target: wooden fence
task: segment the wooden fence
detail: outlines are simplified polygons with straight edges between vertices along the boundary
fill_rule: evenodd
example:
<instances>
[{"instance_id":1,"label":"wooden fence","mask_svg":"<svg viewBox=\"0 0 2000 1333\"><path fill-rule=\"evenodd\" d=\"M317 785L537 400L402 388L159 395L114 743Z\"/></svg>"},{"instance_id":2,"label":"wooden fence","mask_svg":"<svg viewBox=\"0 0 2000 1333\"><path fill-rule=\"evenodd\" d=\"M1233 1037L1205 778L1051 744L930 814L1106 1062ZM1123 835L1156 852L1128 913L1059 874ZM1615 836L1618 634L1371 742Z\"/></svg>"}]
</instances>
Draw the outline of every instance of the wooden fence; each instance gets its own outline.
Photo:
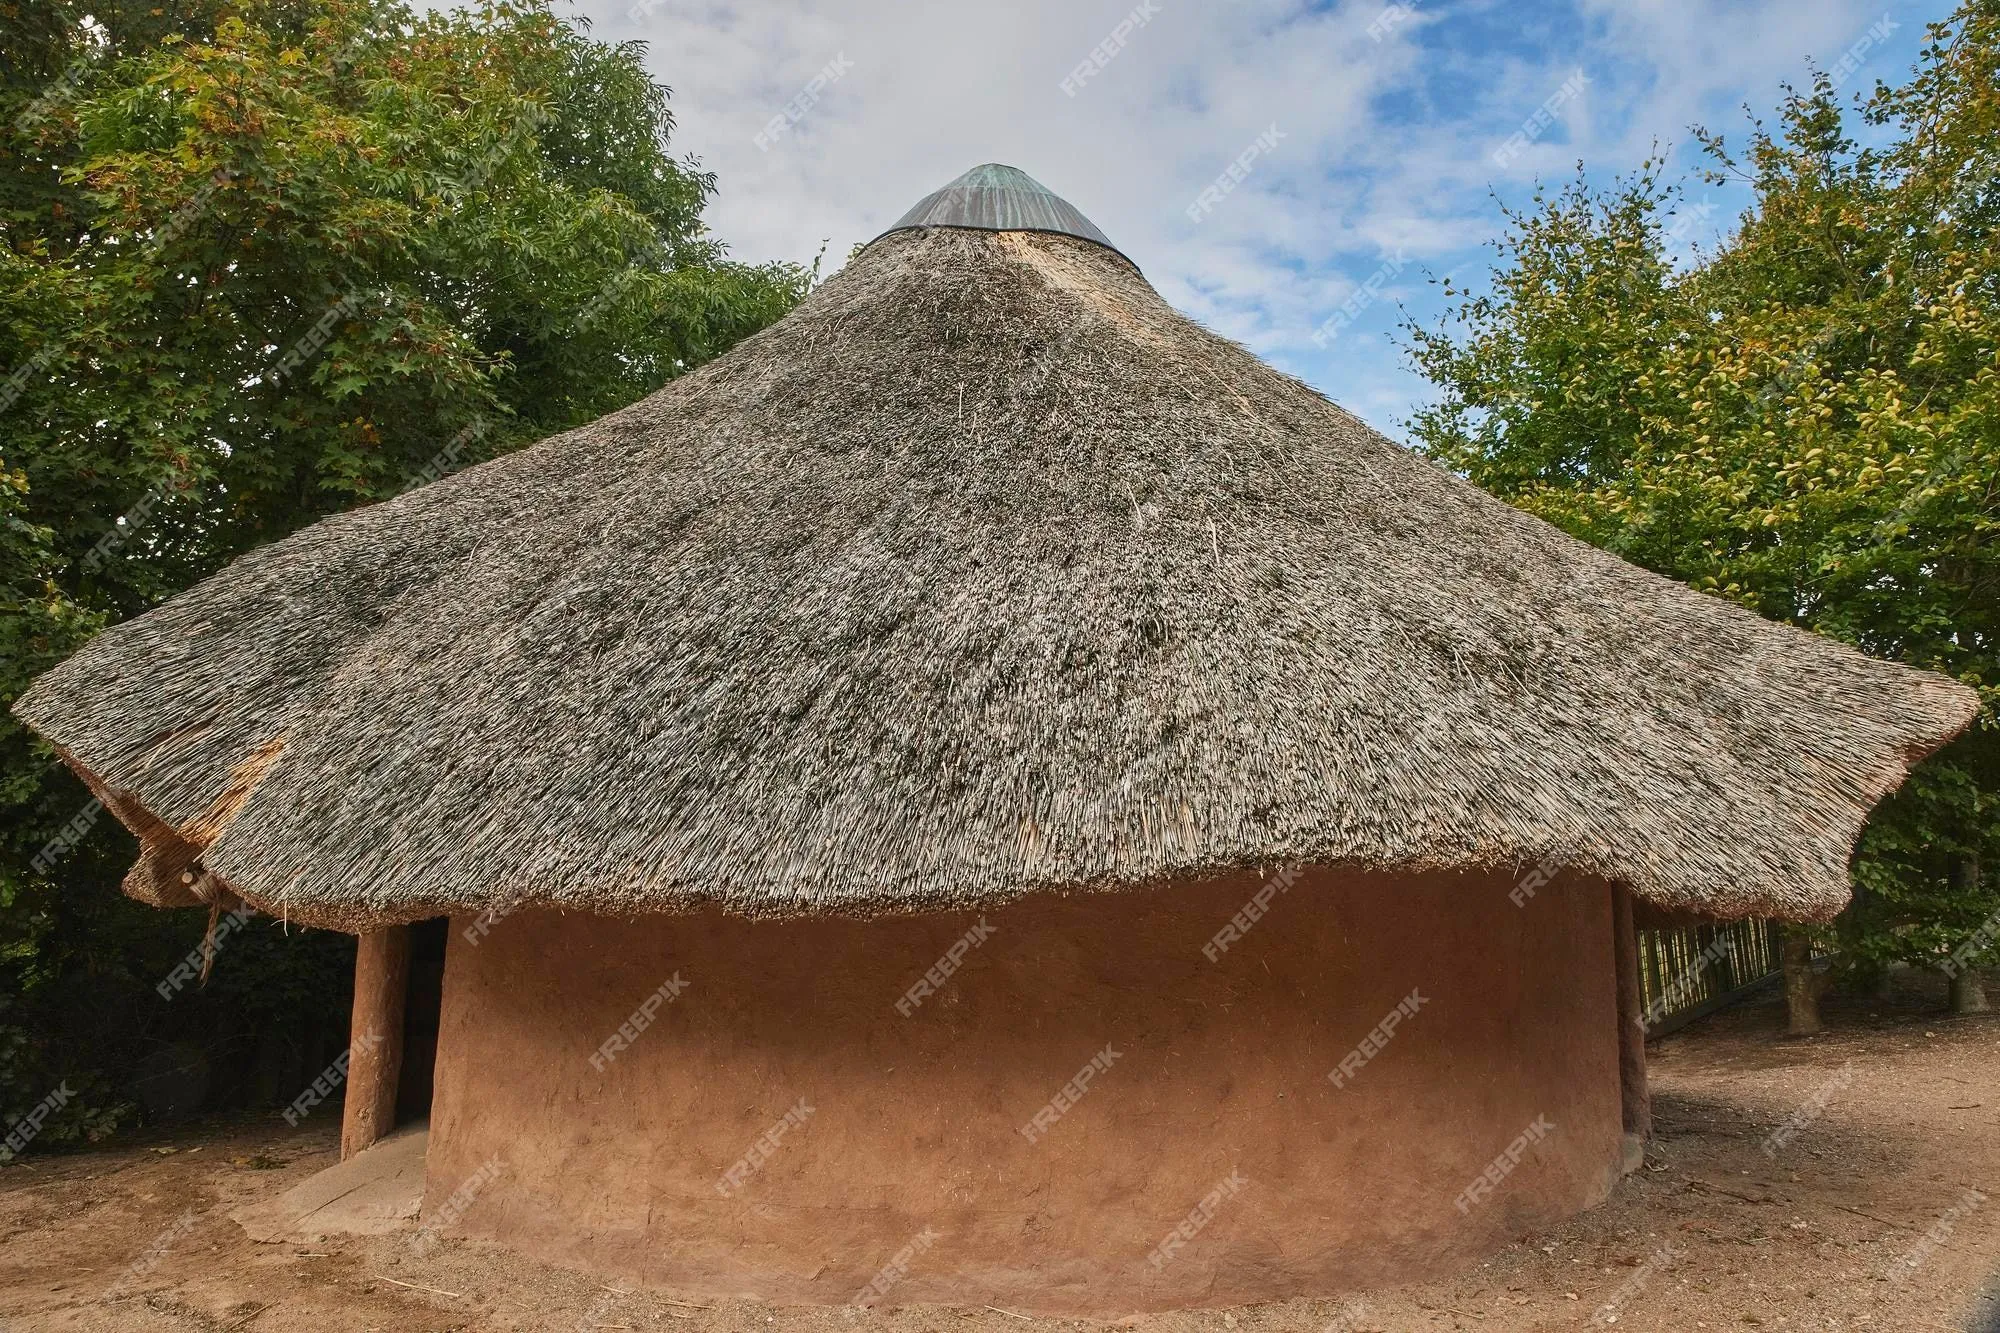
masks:
<instances>
[{"instance_id":1,"label":"wooden fence","mask_svg":"<svg viewBox=\"0 0 2000 1333\"><path fill-rule=\"evenodd\" d=\"M1637 935L1644 1024L1649 1038L1667 1033L1725 1004L1780 973L1782 964L1780 925L1774 921L1748 920L1668 930L1639 929Z\"/></svg>"}]
</instances>

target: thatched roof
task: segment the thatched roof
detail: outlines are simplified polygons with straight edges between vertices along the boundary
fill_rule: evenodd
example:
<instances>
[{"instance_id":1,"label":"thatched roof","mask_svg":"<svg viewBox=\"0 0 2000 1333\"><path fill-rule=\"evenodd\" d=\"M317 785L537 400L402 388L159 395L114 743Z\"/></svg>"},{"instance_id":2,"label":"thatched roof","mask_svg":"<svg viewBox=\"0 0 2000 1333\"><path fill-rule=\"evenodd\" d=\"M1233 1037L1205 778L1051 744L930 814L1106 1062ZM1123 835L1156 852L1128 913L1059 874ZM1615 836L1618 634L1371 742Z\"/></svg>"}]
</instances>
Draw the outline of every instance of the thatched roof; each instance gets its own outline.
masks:
<instances>
[{"instance_id":1,"label":"thatched roof","mask_svg":"<svg viewBox=\"0 0 2000 1333\"><path fill-rule=\"evenodd\" d=\"M621 914L717 904L751 914L860 913L992 904L1035 889L1122 888L1293 860L1388 868L1550 866L1622 882L1663 908L1823 918L1845 901L1850 849L1872 805L1975 713L1973 692L1941 677L1883 662L1634 568L1480 492L1171 309L1116 252L1071 235L945 226L887 233L785 319L715 362L604 420L261 548L149 614L108 630L17 703L145 843L128 890L162 904L233 894L294 919L351 927L528 901Z\"/></svg>"}]
</instances>

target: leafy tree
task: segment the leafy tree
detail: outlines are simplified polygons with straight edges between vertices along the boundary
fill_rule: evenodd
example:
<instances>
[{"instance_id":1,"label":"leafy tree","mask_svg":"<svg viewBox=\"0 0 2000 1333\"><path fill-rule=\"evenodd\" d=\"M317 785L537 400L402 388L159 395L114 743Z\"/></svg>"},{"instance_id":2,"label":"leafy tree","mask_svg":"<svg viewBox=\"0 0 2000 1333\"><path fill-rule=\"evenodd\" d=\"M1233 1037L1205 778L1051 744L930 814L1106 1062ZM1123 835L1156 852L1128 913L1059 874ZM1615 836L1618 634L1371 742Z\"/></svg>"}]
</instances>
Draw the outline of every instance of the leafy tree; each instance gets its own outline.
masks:
<instances>
[{"instance_id":1,"label":"leafy tree","mask_svg":"<svg viewBox=\"0 0 2000 1333\"><path fill-rule=\"evenodd\" d=\"M0 709L99 627L153 605L259 543L623 406L783 315L811 284L804 268L733 263L701 219L715 179L671 154L668 91L645 74L640 46L598 43L542 0L495 0L471 11L429 12L375 0L92 0L0 0L0 236ZM0 710L0 1111L18 1116L65 1076L98 1080L100 1106L121 1095L148 1044L262 1041L240 1024L341 1022L343 937L255 927L223 952L209 993L163 1006L150 987L199 938L204 922L139 909L111 889L133 849L109 816L90 819L89 794ZM90 828L77 847L42 856L54 835L81 812ZM42 1137L102 1127L81 1109Z\"/></svg>"},{"instance_id":2,"label":"leafy tree","mask_svg":"<svg viewBox=\"0 0 2000 1333\"><path fill-rule=\"evenodd\" d=\"M1604 192L1577 180L1510 213L1490 294L1453 290L1453 320L1437 328L1406 327L1410 357L1444 392L1410 423L1419 447L1514 503L1653 570L1876 654L1943 671L1982 690L1987 708L1972 730L1921 767L1871 822L1855 862L1857 897L1836 932L1851 957L1870 963L1992 962L2000 885L1981 870L2000 861L2000 312L2000 0L1973 0L1934 28L1911 81L1878 89L1858 108L1879 146L1858 146L1827 76L1788 96L1775 131L1754 123L1741 154L1698 128L1710 181L1741 180L1755 199L1731 238L1681 271L1669 264L1664 238L1684 194L1662 181L1657 161ZM1953 966L1955 1004L1981 1007L1976 973Z\"/></svg>"}]
</instances>

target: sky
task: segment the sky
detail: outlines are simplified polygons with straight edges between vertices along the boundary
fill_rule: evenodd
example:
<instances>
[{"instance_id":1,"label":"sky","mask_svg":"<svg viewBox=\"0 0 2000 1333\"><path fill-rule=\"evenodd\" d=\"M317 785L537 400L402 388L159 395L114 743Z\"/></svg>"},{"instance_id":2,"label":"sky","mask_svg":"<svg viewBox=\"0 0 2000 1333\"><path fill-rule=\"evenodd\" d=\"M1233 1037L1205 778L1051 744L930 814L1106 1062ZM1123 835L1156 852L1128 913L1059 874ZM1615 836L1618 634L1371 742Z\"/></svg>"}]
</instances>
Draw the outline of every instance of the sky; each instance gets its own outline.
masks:
<instances>
[{"instance_id":1,"label":"sky","mask_svg":"<svg viewBox=\"0 0 2000 1333\"><path fill-rule=\"evenodd\" d=\"M1022 168L1087 214L1176 308L1327 394L1394 438L1432 390L1408 365L1396 332L1405 319L1435 326L1448 307L1434 280L1448 275L1483 286L1506 205L1524 206L1538 181L1563 183L1581 160L1594 183L1608 184L1661 145L1690 191L1680 246L1714 245L1734 225L1745 197L1694 179L1693 123L1742 139L1748 108L1769 120L1787 82L1804 87L1814 66L1840 74L1843 94L1905 78L1925 34L1952 6L1860 0L1424 0L1299 3L1288 0L1015 0L1005 5L878 0L571 0L599 40L644 40L650 71L673 90L676 153L693 155L719 179L708 220L738 259L809 261L825 244L828 267L969 167L994 160Z\"/></svg>"}]
</instances>

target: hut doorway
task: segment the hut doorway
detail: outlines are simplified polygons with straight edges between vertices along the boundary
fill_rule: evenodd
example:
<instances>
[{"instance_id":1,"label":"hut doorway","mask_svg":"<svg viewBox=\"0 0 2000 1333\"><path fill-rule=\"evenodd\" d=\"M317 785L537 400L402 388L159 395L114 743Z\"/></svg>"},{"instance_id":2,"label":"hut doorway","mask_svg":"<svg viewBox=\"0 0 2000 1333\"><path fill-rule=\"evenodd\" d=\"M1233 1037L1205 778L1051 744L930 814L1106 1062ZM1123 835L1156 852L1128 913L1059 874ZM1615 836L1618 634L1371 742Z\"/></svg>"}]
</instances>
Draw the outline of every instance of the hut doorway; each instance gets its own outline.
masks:
<instances>
[{"instance_id":1,"label":"hut doorway","mask_svg":"<svg viewBox=\"0 0 2000 1333\"><path fill-rule=\"evenodd\" d=\"M341 1153L343 1160L365 1149L400 1127L428 1120L434 1084L449 923L447 918L434 918L408 925L395 925L360 935L356 957L346 1100L343 1118Z\"/></svg>"},{"instance_id":2,"label":"hut doorway","mask_svg":"<svg viewBox=\"0 0 2000 1333\"><path fill-rule=\"evenodd\" d=\"M396 1128L429 1118L433 1090L443 991L446 951L450 932L448 919L440 917L414 923L410 928L410 955L403 1027L403 1060L398 1080L394 1122Z\"/></svg>"}]
</instances>

